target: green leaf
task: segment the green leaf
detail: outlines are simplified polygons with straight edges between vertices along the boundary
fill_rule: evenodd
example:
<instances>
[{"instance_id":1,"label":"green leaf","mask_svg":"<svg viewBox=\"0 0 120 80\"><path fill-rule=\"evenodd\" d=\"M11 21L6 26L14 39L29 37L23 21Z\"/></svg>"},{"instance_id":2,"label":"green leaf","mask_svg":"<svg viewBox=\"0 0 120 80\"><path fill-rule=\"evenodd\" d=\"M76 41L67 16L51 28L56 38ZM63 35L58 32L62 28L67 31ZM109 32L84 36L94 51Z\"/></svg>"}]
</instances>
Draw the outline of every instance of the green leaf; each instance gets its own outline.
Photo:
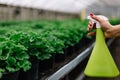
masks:
<instances>
[{"instance_id":1,"label":"green leaf","mask_svg":"<svg viewBox=\"0 0 120 80\"><path fill-rule=\"evenodd\" d=\"M13 72L18 71L16 69L10 66L6 66L6 68L9 72Z\"/></svg>"},{"instance_id":2,"label":"green leaf","mask_svg":"<svg viewBox=\"0 0 120 80\"><path fill-rule=\"evenodd\" d=\"M27 60L19 60L21 61L17 62L17 65L21 68L25 69L26 70L30 69L31 63Z\"/></svg>"},{"instance_id":3,"label":"green leaf","mask_svg":"<svg viewBox=\"0 0 120 80\"><path fill-rule=\"evenodd\" d=\"M1 37L0 38L0 42L2 42L8 40L8 38L4 36L3 36Z\"/></svg>"},{"instance_id":4,"label":"green leaf","mask_svg":"<svg viewBox=\"0 0 120 80\"><path fill-rule=\"evenodd\" d=\"M13 57L9 57L6 61L7 65L13 66L14 64L15 66L16 61L17 60Z\"/></svg>"},{"instance_id":5,"label":"green leaf","mask_svg":"<svg viewBox=\"0 0 120 80\"><path fill-rule=\"evenodd\" d=\"M30 69L31 67L31 63L27 61L23 68L24 71L26 71Z\"/></svg>"},{"instance_id":6,"label":"green leaf","mask_svg":"<svg viewBox=\"0 0 120 80\"><path fill-rule=\"evenodd\" d=\"M42 53L38 50L36 49L29 49L28 53L33 56L37 56Z\"/></svg>"},{"instance_id":7,"label":"green leaf","mask_svg":"<svg viewBox=\"0 0 120 80\"><path fill-rule=\"evenodd\" d=\"M0 69L0 73L4 73L5 71L5 69L1 68Z\"/></svg>"},{"instance_id":8,"label":"green leaf","mask_svg":"<svg viewBox=\"0 0 120 80\"><path fill-rule=\"evenodd\" d=\"M10 53L10 49L6 48L2 49L2 54L0 56L0 60L5 60L9 57Z\"/></svg>"},{"instance_id":9,"label":"green leaf","mask_svg":"<svg viewBox=\"0 0 120 80\"><path fill-rule=\"evenodd\" d=\"M0 71L0 78L2 78L2 73Z\"/></svg>"},{"instance_id":10,"label":"green leaf","mask_svg":"<svg viewBox=\"0 0 120 80\"><path fill-rule=\"evenodd\" d=\"M0 79L1 79L3 74L5 71L5 69L0 68Z\"/></svg>"},{"instance_id":11,"label":"green leaf","mask_svg":"<svg viewBox=\"0 0 120 80\"><path fill-rule=\"evenodd\" d=\"M44 53L40 55L39 55L38 59L42 60L49 59L53 56L50 54Z\"/></svg>"},{"instance_id":12,"label":"green leaf","mask_svg":"<svg viewBox=\"0 0 120 80\"><path fill-rule=\"evenodd\" d=\"M21 44L17 44L16 46L15 44L12 50L13 52L17 52L26 51L27 49L22 45Z\"/></svg>"},{"instance_id":13,"label":"green leaf","mask_svg":"<svg viewBox=\"0 0 120 80\"><path fill-rule=\"evenodd\" d=\"M10 35L10 39L14 40L15 41L19 41L19 40L21 37L21 33L16 34L15 32L13 35Z\"/></svg>"},{"instance_id":14,"label":"green leaf","mask_svg":"<svg viewBox=\"0 0 120 80\"><path fill-rule=\"evenodd\" d=\"M15 58L19 60L29 59L29 55L25 52L22 52L18 53L15 54L14 52L15 55Z\"/></svg>"}]
</instances>

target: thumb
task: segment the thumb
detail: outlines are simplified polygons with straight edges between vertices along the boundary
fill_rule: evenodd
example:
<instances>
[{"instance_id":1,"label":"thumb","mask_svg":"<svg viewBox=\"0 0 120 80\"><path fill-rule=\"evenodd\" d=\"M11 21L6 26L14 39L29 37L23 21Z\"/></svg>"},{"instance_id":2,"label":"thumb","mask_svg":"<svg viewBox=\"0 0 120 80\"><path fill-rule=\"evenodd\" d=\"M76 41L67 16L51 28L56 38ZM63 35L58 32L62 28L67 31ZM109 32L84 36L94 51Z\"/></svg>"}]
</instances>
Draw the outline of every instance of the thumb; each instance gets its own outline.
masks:
<instances>
[{"instance_id":1,"label":"thumb","mask_svg":"<svg viewBox=\"0 0 120 80\"><path fill-rule=\"evenodd\" d=\"M99 22L102 22L102 19L92 13L89 15L94 19Z\"/></svg>"}]
</instances>

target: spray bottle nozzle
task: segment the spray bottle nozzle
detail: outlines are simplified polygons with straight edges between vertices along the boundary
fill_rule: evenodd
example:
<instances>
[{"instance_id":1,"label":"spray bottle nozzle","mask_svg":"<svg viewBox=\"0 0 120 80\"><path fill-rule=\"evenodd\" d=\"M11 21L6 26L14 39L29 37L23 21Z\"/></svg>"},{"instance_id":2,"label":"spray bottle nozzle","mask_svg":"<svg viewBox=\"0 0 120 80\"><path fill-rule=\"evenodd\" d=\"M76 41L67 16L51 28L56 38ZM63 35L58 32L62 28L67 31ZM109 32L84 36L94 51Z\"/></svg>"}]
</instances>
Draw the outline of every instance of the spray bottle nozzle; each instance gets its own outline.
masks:
<instances>
[{"instance_id":1,"label":"spray bottle nozzle","mask_svg":"<svg viewBox=\"0 0 120 80\"><path fill-rule=\"evenodd\" d=\"M99 22L92 18L90 17L92 16L87 16L87 19L90 19L92 22L92 24L96 23L96 28L100 28L100 26ZM95 15L98 17L104 20L108 20L108 18L102 15Z\"/></svg>"}]
</instances>

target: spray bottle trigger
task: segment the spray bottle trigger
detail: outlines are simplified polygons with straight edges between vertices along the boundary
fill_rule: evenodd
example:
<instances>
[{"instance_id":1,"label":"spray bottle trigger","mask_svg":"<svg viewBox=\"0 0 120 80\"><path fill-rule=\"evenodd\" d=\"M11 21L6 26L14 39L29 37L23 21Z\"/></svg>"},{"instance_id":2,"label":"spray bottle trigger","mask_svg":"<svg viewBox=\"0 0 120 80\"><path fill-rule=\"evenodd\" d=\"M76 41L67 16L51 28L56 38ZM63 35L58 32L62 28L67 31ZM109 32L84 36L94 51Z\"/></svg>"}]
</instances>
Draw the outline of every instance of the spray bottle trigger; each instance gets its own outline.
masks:
<instances>
[{"instance_id":1,"label":"spray bottle trigger","mask_svg":"<svg viewBox=\"0 0 120 80\"><path fill-rule=\"evenodd\" d=\"M92 18L90 17L92 16L87 16L87 19L90 19L92 22L92 26L95 22L96 24L96 28L100 28L100 23L94 19ZM102 15L96 15L96 16L105 20L108 20L108 18Z\"/></svg>"},{"instance_id":2,"label":"spray bottle trigger","mask_svg":"<svg viewBox=\"0 0 120 80\"><path fill-rule=\"evenodd\" d=\"M92 28L95 29L96 27L96 23L92 21Z\"/></svg>"}]
</instances>

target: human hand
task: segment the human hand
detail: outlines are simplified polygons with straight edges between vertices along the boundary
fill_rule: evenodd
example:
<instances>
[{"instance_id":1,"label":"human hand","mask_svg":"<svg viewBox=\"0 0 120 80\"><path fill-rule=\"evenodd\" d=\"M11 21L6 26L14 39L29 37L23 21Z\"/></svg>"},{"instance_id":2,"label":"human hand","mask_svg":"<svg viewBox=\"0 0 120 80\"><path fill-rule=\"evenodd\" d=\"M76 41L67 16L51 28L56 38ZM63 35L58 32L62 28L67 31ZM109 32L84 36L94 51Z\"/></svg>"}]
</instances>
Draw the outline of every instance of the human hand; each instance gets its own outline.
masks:
<instances>
[{"instance_id":1,"label":"human hand","mask_svg":"<svg viewBox=\"0 0 120 80\"><path fill-rule=\"evenodd\" d=\"M113 28L113 26L108 22L110 21L107 21L93 14L90 14L91 18L92 18L99 22L101 27L104 32L104 34L106 38L110 38L114 36L112 33L114 32L111 32ZM89 32L92 30L95 28L96 28L96 24L94 23L93 25L91 20L90 22L89 20L88 29L87 30L89 31L88 36L92 36L96 34L96 32Z\"/></svg>"}]
</instances>

